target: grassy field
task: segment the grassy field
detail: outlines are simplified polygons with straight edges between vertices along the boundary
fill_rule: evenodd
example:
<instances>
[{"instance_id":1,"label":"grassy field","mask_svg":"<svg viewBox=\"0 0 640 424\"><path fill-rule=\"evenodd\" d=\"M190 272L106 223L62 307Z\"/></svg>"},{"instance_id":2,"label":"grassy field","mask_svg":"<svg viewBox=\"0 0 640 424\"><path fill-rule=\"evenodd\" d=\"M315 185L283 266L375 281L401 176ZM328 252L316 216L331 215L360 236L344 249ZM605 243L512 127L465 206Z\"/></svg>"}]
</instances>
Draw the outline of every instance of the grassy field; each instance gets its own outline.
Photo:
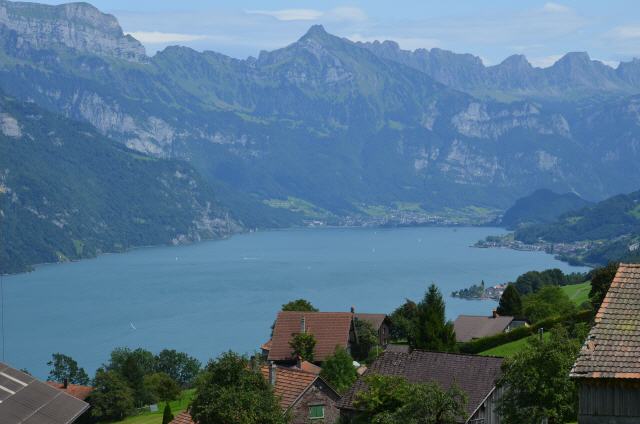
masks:
<instances>
[{"instance_id":1,"label":"grassy field","mask_svg":"<svg viewBox=\"0 0 640 424\"><path fill-rule=\"evenodd\" d=\"M510 357L514 355L525 347L530 337L539 337L536 335L525 338L501 345L483 352L479 353L479 355L486 356L491 356ZM550 333L544 333L543 337L546 338L550 337Z\"/></svg>"},{"instance_id":2,"label":"grassy field","mask_svg":"<svg viewBox=\"0 0 640 424\"><path fill-rule=\"evenodd\" d=\"M575 304L579 306L588 300L589 293L591 288L591 282L585 282L585 283L573 285L563 286L562 289Z\"/></svg>"},{"instance_id":3,"label":"grassy field","mask_svg":"<svg viewBox=\"0 0 640 424\"><path fill-rule=\"evenodd\" d=\"M162 416L164 405L164 403L158 404L159 411L153 413L148 411L134 416L129 417L124 420L116 422L119 424L162 424ZM181 399L170 403L171 409L174 416L183 411L186 410L194 394L194 390L187 390L182 393Z\"/></svg>"}]
</instances>

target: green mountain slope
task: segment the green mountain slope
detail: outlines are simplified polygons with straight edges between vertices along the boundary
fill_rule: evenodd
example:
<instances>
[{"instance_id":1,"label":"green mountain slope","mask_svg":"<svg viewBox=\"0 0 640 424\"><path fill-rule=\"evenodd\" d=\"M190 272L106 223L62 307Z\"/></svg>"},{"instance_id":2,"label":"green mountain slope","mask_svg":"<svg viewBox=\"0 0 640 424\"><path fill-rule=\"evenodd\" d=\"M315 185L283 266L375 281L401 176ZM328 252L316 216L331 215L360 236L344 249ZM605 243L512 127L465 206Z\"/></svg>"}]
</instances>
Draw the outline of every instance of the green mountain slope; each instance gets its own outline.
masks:
<instances>
[{"instance_id":1,"label":"green mountain slope","mask_svg":"<svg viewBox=\"0 0 640 424\"><path fill-rule=\"evenodd\" d=\"M605 264L610 261L628 261L633 262L640 261L640 191L618 195L584 208L564 214L555 221L550 223L530 225L516 230L514 236L516 240L526 243L548 242L553 243L578 243L585 242L583 247L571 254L566 259L593 264Z\"/></svg>"},{"instance_id":2,"label":"green mountain slope","mask_svg":"<svg viewBox=\"0 0 640 424\"><path fill-rule=\"evenodd\" d=\"M509 229L514 229L520 226L529 224L550 223L554 221L560 216L568 212L578 210L590 204L589 202L572 193L559 194L549 190L542 189L536 191L530 195L520 199L510 208L506 211L501 220L501 224Z\"/></svg>"},{"instance_id":3,"label":"green mountain slope","mask_svg":"<svg viewBox=\"0 0 640 424\"><path fill-rule=\"evenodd\" d=\"M154 158L138 153L104 137L88 125L68 120L44 111L33 104L20 103L2 96L0 100L0 234L0 273L19 272L39 263L90 257L102 252L116 252L132 247L168 243L180 243L207 238L225 237L240 228L218 203L211 188L185 163Z\"/></svg>"}]
</instances>

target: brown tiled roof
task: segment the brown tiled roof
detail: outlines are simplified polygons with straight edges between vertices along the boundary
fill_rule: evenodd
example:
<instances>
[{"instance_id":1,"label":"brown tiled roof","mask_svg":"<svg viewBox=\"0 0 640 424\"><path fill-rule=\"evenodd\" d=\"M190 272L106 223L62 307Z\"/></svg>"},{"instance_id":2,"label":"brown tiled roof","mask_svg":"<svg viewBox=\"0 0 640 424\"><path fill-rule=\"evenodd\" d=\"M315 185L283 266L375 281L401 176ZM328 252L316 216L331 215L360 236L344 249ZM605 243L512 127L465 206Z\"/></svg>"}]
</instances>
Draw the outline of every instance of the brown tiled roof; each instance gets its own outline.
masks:
<instances>
[{"instance_id":1,"label":"brown tiled roof","mask_svg":"<svg viewBox=\"0 0 640 424\"><path fill-rule=\"evenodd\" d=\"M195 424L190 414L186 411L182 412L176 416L175 417L169 424Z\"/></svg>"},{"instance_id":2,"label":"brown tiled roof","mask_svg":"<svg viewBox=\"0 0 640 424\"><path fill-rule=\"evenodd\" d=\"M310 362L306 361L302 361L299 365L296 365L296 368L316 375L319 375L322 369L322 368Z\"/></svg>"},{"instance_id":3,"label":"brown tiled roof","mask_svg":"<svg viewBox=\"0 0 640 424\"><path fill-rule=\"evenodd\" d=\"M68 384L67 388L65 389L62 383L48 381L47 384L58 389L63 391L76 398L81 400L85 400L92 392L93 388L89 386L76 385L72 384Z\"/></svg>"},{"instance_id":4,"label":"brown tiled roof","mask_svg":"<svg viewBox=\"0 0 640 424\"><path fill-rule=\"evenodd\" d=\"M268 341L264 343L260 346L261 349L266 351L270 351L272 342L270 339L269 341Z\"/></svg>"},{"instance_id":5,"label":"brown tiled roof","mask_svg":"<svg viewBox=\"0 0 640 424\"><path fill-rule=\"evenodd\" d=\"M415 350L410 353L404 353L385 351L370 367L364 375L379 374L391 376L402 376L412 383L437 382L442 388L447 389L455 385L465 392L468 397L467 411L470 416L482 403L486 396L490 394L501 375L502 358L471 355L433 352ZM356 398L357 393L367 388L361 376L338 403L338 408L349 409L355 409L353 403Z\"/></svg>"},{"instance_id":6,"label":"brown tiled roof","mask_svg":"<svg viewBox=\"0 0 640 424\"><path fill-rule=\"evenodd\" d=\"M280 399L281 407L285 410L291 407L294 403L318 377L318 375L297 369L278 366L276 368L276 383L274 388L274 392ZM269 380L269 365L261 366L261 372L265 379Z\"/></svg>"},{"instance_id":7,"label":"brown tiled roof","mask_svg":"<svg viewBox=\"0 0 640 424\"><path fill-rule=\"evenodd\" d=\"M572 377L581 378L613 378L636 379L640 378L640 264L620 264L615 277L596 315L594 324L576 362L571 372Z\"/></svg>"},{"instance_id":8,"label":"brown tiled roof","mask_svg":"<svg viewBox=\"0 0 640 424\"><path fill-rule=\"evenodd\" d=\"M289 343L293 336L301 332L301 320L304 315L305 320L306 332L313 334L316 340L316 344L314 352L314 360L322 361L334 353L336 346L347 347L352 323L352 314L348 312L306 312L286 311L278 313L273 333L271 347L268 357L269 361L283 361L294 360Z\"/></svg>"},{"instance_id":9,"label":"brown tiled roof","mask_svg":"<svg viewBox=\"0 0 640 424\"><path fill-rule=\"evenodd\" d=\"M372 325L375 330L379 330L381 326L387 317L387 314L361 313L356 313L355 318L368 322Z\"/></svg>"},{"instance_id":10,"label":"brown tiled roof","mask_svg":"<svg viewBox=\"0 0 640 424\"><path fill-rule=\"evenodd\" d=\"M460 315L454 322L454 328L456 336L456 340L459 342L466 342L473 339L495 335L504 332L513 320L514 318L510 316L498 316L494 318L493 316L478 316Z\"/></svg>"}]
</instances>

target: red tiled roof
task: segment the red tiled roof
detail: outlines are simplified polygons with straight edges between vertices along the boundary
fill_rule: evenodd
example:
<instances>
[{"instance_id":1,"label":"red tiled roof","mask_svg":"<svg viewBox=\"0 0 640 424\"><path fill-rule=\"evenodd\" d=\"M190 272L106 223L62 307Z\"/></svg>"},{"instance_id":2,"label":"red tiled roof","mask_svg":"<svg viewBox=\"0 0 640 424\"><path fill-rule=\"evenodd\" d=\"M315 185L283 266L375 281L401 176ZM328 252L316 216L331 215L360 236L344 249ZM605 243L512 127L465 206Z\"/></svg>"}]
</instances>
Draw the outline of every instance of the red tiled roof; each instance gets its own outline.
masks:
<instances>
[{"instance_id":1,"label":"red tiled roof","mask_svg":"<svg viewBox=\"0 0 640 424\"><path fill-rule=\"evenodd\" d=\"M280 399L280 404L284 411L290 408L299 397L318 377L318 375L294 368L289 368L279 366L275 367L276 375L276 383L274 388L274 392ZM269 380L269 365L261 366L261 372L265 379Z\"/></svg>"},{"instance_id":2,"label":"red tiled roof","mask_svg":"<svg viewBox=\"0 0 640 424\"><path fill-rule=\"evenodd\" d=\"M169 424L195 424L192 418L189 413L186 411L177 415Z\"/></svg>"},{"instance_id":3,"label":"red tiled roof","mask_svg":"<svg viewBox=\"0 0 640 424\"><path fill-rule=\"evenodd\" d=\"M456 386L466 393L468 398L467 411L470 417L495 387L496 382L502 374L501 369L503 358L489 357L473 355L445 353L415 350L409 353L403 353L387 351L383 352L368 369L364 375L377 374L391 376L400 376L405 378L411 383L420 383L435 382L445 389ZM366 385L361 376L338 403L338 408L355 409L354 402L359 391L366 390Z\"/></svg>"},{"instance_id":4,"label":"red tiled roof","mask_svg":"<svg viewBox=\"0 0 640 424\"><path fill-rule=\"evenodd\" d=\"M302 361L296 368L306 372L313 373L311 374L319 375L322 369L322 368L310 362L306 361Z\"/></svg>"},{"instance_id":5,"label":"red tiled roof","mask_svg":"<svg viewBox=\"0 0 640 424\"><path fill-rule=\"evenodd\" d=\"M270 340L261 345L260 347L262 350L269 351L271 350L272 341Z\"/></svg>"},{"instance_id":6,"label":"red tiled roof","mask_svg":"<svg viewBox=\"0 0 640 424\"><path fill-rule=\"evenodd\" d=\"M607 378L640 379L640 264L620 264L615 277L595 317L595 323L591 330L571 371L571 376L578 378Z\"/></svg>"},{"instance_id":7,"label":"red tiled roof","mask_svg":"<svg viewBox=\"0 0 640 424\"><path fill-rule=\"evenodd\" d=\"M365 321L369 322L373 327L376 331L379 330L382 325L387 317L386 314L362 313L355 313L355 318Z\"/></svg>"},{"instance_id":8,"label":"red tiled roof","mask_svg":"<svg viewBox=\"0 0 640 424\"><path fill-rule=\"evenodd\" d=\"M349 340L353 314L349 312L306 312L286 311L278 313L273 333L271 348L267 359L271 361L285 361L294 360L289 343L293 336L301 332L301 321L304 316L306 332L313 334L316 340L316 346L314 352L314 360L322 361L334 353L336 346L341 346L347 348Z\"/></svg>"},{"instance_id":9,"label":"red tiled roof","mask_svg":"<svg viewBox=\"0 0 640 424\"><path fill-rule=\"evenodd\" d=\"M512 316L498 316L494 318L493 316L478 316L460 315L454 322L454 329L456 336L456 340L459 342L466 342L476 338L491 336L504 332L514 319Z\"/></svg>"},{"instance_id":10,"label":"red tiled roof","mask_svg":"<svg viewBox=\"0 0 640 424\"><path fill-rule=\"evenodd\" d=\"M65 389L62 383L48 381L47 384L62 391L67 393L72 396L80 400L84 400L90 395L93 390L93 388L89 386L76 385L72 384L68 384L67 388Z\"/></svg>"}]
</instances>

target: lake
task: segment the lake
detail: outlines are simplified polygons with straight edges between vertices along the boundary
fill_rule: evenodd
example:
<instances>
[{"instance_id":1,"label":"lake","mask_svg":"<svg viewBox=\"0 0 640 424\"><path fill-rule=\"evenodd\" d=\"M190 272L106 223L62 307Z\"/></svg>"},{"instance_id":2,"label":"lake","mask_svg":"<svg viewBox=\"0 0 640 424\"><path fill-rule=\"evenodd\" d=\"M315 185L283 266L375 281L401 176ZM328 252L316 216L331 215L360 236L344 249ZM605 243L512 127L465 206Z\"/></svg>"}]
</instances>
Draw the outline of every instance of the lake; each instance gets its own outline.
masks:
<instances>
[{"instance_id":1,"label":"lake","mask_svg":"<svg viewBox=\"0 0 640 424\"><path fill-rule=\"evenodd\" d=\"M39 266L35 272L5 277L5 358L13 367L26 368L39 378L46 377L48 360L54 351L71 355L92 375L96 368L106 361L111 350L118 346L143 347L156 352L166 347L185 351L203 361L229 349L245 353L253 352L269 337L270 327L281 305L292 299L306 298L323 311L348 311L352 305L360 312L390 312L407 298L419 300L430 283L435 282L446 297L448 318L454 319L458 314L490 314L496 303L492 301L467 301L450 297L450 292L484 280L488 284L505 282L527 271L557 267L565 271L581 271L585 268L571 267L544 253L469 247L476 241L492 234L502 234L505 230L494 228L423 228L390 229L301 229L241 234L227 240L206 242L185 246L148 248L71 263Z\"/></svg>"}]
</instances>

